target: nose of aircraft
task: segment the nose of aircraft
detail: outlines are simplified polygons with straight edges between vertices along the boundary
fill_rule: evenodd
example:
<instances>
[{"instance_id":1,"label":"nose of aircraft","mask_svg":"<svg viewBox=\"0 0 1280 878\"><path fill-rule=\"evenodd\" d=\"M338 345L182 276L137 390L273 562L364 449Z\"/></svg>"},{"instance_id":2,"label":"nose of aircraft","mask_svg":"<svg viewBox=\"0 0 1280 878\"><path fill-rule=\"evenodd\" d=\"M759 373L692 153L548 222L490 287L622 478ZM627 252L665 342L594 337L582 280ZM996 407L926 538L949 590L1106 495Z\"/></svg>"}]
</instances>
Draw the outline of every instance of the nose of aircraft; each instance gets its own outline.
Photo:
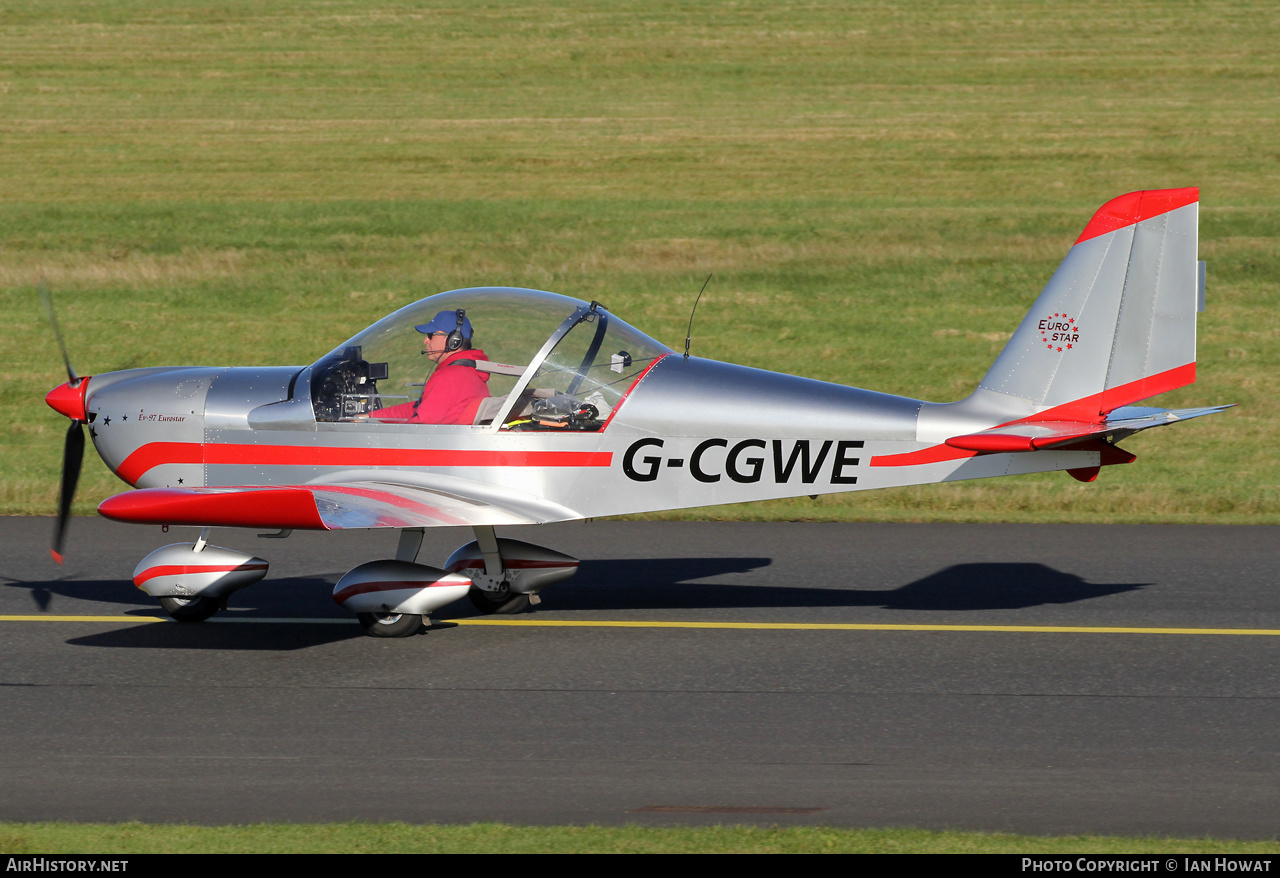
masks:
<instances>
[{"instance_id":1,"label":"nose of aircraft","mask_svg":"<svg viewBox=\"0 0 1280 878\"><path fill-rule=\"evenodd\" d=\"M56 411L71 419L64 446L63 467L56 522L51 555L59 565L63 561L62 550L73 497L80 473L84 448L83 425L87 420L85 401L89 377L74 378L53 390L46 397L47 404Z\"/></svg>"},{"instance_id":2,"label":"nose of aircraft","mask_svg":"<svg viewBox=\"0 0 1280 878\"><path fill-rule=\"evenodd\" d=\"M85 399L89 377L84 377L62 384L47 394L46 403L56 411L76 421L85 422L87 418L85 407Z\"/></svg>"}]
</instances>

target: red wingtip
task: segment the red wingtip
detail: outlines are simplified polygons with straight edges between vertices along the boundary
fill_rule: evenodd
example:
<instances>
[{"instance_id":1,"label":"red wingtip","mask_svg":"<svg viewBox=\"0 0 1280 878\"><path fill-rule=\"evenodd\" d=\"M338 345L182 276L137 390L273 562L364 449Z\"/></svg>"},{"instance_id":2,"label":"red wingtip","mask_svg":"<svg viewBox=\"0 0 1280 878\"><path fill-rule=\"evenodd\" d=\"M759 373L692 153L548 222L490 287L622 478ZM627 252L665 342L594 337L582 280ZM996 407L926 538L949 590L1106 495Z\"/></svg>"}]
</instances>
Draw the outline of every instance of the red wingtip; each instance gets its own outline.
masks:
<instances>
[{"instance_id":1,"label":"red wingtip","mask_svg":"<svg viewBox=\"0 0 1280 878\"><path fill-rule=\"evenodd\" d=\"M1199 187L1179 188L1181 189L1145 190L1129 193L1110 200L1097 211L1077 240L1076 244L1159 215L1198 201Z\"/></svg>"},{"instance_id":2,"label":"red wingtip","mask_svg":"<svg viewBox=\"0 0 1280 878\"><path fill-rule=\"evenodd\" d=\"M55 550L50 549L50 553L53 560L59 565L63 565L63 556Z\"/></svg>"}]
</instances>

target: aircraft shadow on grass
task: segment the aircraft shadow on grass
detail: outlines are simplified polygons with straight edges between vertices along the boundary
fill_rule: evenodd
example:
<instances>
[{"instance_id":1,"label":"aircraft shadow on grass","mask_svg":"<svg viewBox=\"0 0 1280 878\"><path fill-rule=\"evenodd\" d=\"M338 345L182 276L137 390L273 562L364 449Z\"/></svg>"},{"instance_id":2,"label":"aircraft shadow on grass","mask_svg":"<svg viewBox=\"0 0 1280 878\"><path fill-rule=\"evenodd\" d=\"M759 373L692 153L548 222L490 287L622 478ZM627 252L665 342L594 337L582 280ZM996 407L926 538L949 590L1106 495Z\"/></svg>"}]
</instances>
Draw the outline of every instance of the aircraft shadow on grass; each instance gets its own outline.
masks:
<instances>
[{"instance_id":1,"label":"aircraft shadow on grass","mask_svg":"<svg viewBox=\"0 0 1280 878\"><path fill-rule=\"evenodd\" d=\"M908 612L1009 610L1078 602L1137 590L1151 583L1092 584L1079 577L1039 563L974 563L955 565L896 588L881 589L760 585L696 581L752 572L771 565L771 559L742 557L586 561L577 577L548 590L544 608L557 614L576 611L765 608L874 608ZM148 624L71 639L68 644L101 647L135 648L291 651L363 636L359 625L315 624L218 624ZM217 618L349 618L327 598L334 577L303 577L268 581L234 596L231 611ZM36 593L129 604L140 615L154 615L149 602L142 602L128 581L73 582L53 580L44 582L8 583L9 587L26 587ZM475 615L465 600L435 616L441 622Z\"/></svg>"}]
</instances>

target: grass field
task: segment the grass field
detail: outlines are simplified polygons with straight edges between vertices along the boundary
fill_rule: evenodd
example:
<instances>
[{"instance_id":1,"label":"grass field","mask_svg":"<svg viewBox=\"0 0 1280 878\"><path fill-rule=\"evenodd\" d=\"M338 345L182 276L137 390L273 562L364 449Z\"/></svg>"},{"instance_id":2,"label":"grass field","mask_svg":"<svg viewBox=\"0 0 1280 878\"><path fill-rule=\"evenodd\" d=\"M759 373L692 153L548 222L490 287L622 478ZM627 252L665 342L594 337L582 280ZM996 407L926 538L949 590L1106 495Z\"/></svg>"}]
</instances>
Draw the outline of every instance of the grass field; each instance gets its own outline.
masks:
<instances>
[{"instance_id":1,"label":"grass field","mask_svg":"<svg viewBox=\"0 0 1280 878\"><path fill-rule=\"evenodd\" d=\"M958 399L971 390L1096 207L1130 189L1201 186L1201 257L1209 262L1209 309L1200 319L1200 382L1160 400L1174 406L1240 402L1230 413L1128 440L1139 460L1083 486L1061 474L694 511L681 516L804 519L1280 522L1280 466L1267 441L1276 429L1280 277L1280 9L1262 2L721 4L585 2L558 5L334 2L120 3L41 2L0 6L0 321L8 354L0 368L0 513L46 513L53 508L65 421L42 404L43 393L63 380L60 360L35 298L39 278L51 285L76 367L82 372L170 364L305 364L391 309L439 290L487 283L532 286L598 300L664 342L679 347L697 287L714 272L695 324L694 354L939 401ZM84 513L124 486L90 455L76 508Z\"/></svg>"},{"instance_id":2,"label":"grass field","mask_svg":"<svg viewBox=\"0 0 1280 878\"><path fill-rule=\"evenodd\" d=\"M1280 853L1280 843L1092 836L1043 837L904 829L850 830L821 827L770 827L719 826L674 828L629 826L523 827L499 824L444 825L372 824L267 824L217 827L163 826L140 824L0 824L0 855L88 853L98 855L162 853L855 853L1134 854L1258 854L1273 857Z\"/></svg>"}]
</instances>

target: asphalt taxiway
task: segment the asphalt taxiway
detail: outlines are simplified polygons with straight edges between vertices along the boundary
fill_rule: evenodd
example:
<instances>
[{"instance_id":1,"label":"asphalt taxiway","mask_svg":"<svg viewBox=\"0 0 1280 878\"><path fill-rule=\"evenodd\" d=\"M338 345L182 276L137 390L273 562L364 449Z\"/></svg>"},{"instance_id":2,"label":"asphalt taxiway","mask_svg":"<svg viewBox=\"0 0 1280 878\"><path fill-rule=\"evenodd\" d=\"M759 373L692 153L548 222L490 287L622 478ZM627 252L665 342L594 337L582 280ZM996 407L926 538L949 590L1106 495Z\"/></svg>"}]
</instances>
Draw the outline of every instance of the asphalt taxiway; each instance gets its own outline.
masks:
<instances>
[{"instance_id":1,"label":"asphalt taxiway","mask_svg":"<svg viewBox=\"0 0 1280 878\"><path fill-rule=\"evenodd\" d=\"M128 579L136 563L154 547L195 537L195 530L132 527L95 519L73 520L65 568L48 560L49 519L0 519L0 820L167 821L211 824L343 820L799 824L984 829L1040 834L1095 833L1272 838L1280 824L1280 591L1276 587L1280 531L1268 527L656 523L596 522L503 531L583 558L578 577L550 588L536 612L480 623L465 600L442 610L427 635L400 640L371 639L329 598L333 582L350 566L395 552L390 532L296 533L287 540L259 540L247 532L215 531L210 542L262 555L273 563L267 579L233 597L230 610L199 626L153 620L159 608ZM420 560L438 564L470 534L429 531Z\"/></svg>"}]
</instances>

